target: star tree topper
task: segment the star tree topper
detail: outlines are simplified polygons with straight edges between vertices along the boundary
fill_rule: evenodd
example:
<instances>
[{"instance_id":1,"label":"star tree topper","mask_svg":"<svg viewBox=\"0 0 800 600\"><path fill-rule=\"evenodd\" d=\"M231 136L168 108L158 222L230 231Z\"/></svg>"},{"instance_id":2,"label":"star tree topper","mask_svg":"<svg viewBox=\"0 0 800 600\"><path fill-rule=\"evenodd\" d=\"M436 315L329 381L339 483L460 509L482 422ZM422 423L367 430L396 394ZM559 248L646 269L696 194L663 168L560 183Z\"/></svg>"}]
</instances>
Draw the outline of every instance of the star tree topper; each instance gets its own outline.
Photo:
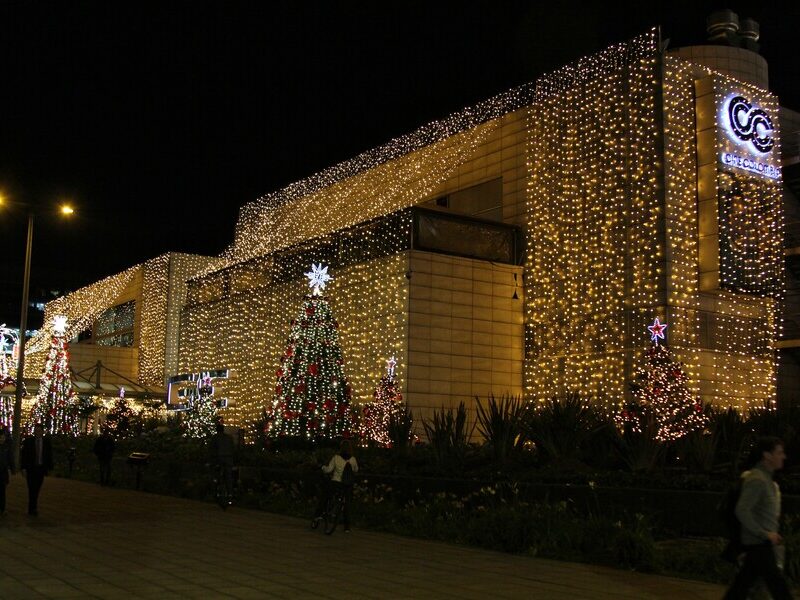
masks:
<instances>
[{"instance_id":1,"label":"star tree topper","mask_svg":"<svg viewBox=\"0 0 800 600\"><path fill-rule=\"evenodd\" d=\"M332 278L328 273L328 266L324 266L321 264L312 264L312 270L304 274L309 280L309 285L312 289L312 295L321 295L322 291L328 281L332 280Z\"/></svg>"},{"instance_id":2,"label":"star tree topper","mask_svg":"<svg viewBox=\"0 0 800 600\"><path fill-rule=\"evenodd\" d=\"M664 331L668 328L666 323L661 323L658 317L656 317L653 324L647 327L651 334L651 340L655 342L657 346L659 338L663 340L665 339Z\"/></svg>"},{"instance_id":3,"label":"star tree topper","mask_svg":"<svg viewBox=\"0 0 800 600\"><path fill-rule=\"evenodd\" d=\"M53 331L57 336L61 336L65 334L67 326L67 316L58 315L53 317Z\"/></svg>"}]
</instances>

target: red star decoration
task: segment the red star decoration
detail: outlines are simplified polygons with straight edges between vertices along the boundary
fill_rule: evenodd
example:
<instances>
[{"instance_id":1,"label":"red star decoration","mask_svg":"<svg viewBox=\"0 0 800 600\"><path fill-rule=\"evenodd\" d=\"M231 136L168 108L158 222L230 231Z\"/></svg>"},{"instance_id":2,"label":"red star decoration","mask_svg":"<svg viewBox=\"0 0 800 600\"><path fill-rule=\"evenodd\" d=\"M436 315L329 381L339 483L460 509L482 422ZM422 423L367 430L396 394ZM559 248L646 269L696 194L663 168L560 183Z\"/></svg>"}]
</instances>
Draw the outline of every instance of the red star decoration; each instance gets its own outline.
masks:
<instances>
[{"instance_id":1,"label":"red star decoration","mask_svg":"<svg viewBox=\"0 0 800 600\"><path fill-rule=\"evenodd\" d=\"M659 317L656 317L653 324L647 327L651 334L651 340L657 343L659 338L663 340L665 337L664 332L667 327L667 323L660 323Z\"/></svg>"}]
</instances>

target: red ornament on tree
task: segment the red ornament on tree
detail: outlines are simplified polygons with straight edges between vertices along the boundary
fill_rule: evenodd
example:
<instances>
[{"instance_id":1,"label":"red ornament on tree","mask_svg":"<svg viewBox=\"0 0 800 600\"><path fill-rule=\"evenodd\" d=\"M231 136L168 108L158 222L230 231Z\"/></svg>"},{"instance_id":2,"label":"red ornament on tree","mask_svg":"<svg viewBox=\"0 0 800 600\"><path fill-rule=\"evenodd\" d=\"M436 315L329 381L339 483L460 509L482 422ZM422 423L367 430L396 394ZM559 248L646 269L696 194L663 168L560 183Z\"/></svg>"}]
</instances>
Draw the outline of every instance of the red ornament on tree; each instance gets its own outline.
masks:
<instances>
[{"instance_id":1,"label":"red ornament on tree","mask_svg":"<svg viewBox=\"0 0 800 600\"><path fill-rule=\"evenodd\" d=\"M308 368L308 371L310 375L314 376L318 375L318 371L319 369L317 364L315 363L311 363Z\"/></svg>"}]
</instances>

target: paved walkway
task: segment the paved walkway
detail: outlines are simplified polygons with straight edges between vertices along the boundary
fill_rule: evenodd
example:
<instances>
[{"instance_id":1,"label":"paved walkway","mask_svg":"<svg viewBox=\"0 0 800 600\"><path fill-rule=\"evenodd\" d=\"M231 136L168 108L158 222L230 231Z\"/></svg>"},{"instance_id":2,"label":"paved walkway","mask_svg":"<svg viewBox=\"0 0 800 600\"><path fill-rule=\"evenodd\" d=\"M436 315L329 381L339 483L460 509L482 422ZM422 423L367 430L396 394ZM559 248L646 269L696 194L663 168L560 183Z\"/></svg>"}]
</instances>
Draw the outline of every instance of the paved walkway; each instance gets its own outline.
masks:
<instances>
[{"instance_id":1,"label":"paved walkway","mask_svg":"<svg viewBox=\"0 0 800 600\"><path fill-rule=\"evenodd\" d=\"M24 480L16 475L8 487L8 513L0 519L0 598L277 598L437 598L484 599L488 598L585 599L719 599L723 590L718 586L591 566L536 559L364 531L328 536L308 528L307 521L242 509L221 510L214 505L48 477L41 495L39 517L27 517Z\"/></svg>"}]
</instances>

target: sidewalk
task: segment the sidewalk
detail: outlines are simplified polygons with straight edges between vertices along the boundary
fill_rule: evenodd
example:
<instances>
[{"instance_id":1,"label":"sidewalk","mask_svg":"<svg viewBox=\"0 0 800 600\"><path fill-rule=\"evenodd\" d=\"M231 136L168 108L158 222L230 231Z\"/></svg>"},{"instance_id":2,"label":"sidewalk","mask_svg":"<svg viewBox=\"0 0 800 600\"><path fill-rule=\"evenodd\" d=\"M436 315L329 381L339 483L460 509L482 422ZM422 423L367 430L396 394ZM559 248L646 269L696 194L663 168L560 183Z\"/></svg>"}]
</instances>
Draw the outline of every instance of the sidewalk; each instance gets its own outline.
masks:
<instances>
[{"instance_id":1,"label":"sidewalk","mask_svg":"<svg viewBox=\"0 0 800 600\"><path fill-rule=\"evenodd\" d=\"M358 530L345 534L337 530L332 537L309 529L307 521L234 507L224 512L215 505L47 477L40 497L39 518L26 516L26 486L21 476L14 476L8 488L8 513L0 519L0 597L4 599L53 598L297 598L484 599L488 598L585 599L721 599L724 588L713 585L577 564L535 559Z\"/></svg>"}]
</instances>

